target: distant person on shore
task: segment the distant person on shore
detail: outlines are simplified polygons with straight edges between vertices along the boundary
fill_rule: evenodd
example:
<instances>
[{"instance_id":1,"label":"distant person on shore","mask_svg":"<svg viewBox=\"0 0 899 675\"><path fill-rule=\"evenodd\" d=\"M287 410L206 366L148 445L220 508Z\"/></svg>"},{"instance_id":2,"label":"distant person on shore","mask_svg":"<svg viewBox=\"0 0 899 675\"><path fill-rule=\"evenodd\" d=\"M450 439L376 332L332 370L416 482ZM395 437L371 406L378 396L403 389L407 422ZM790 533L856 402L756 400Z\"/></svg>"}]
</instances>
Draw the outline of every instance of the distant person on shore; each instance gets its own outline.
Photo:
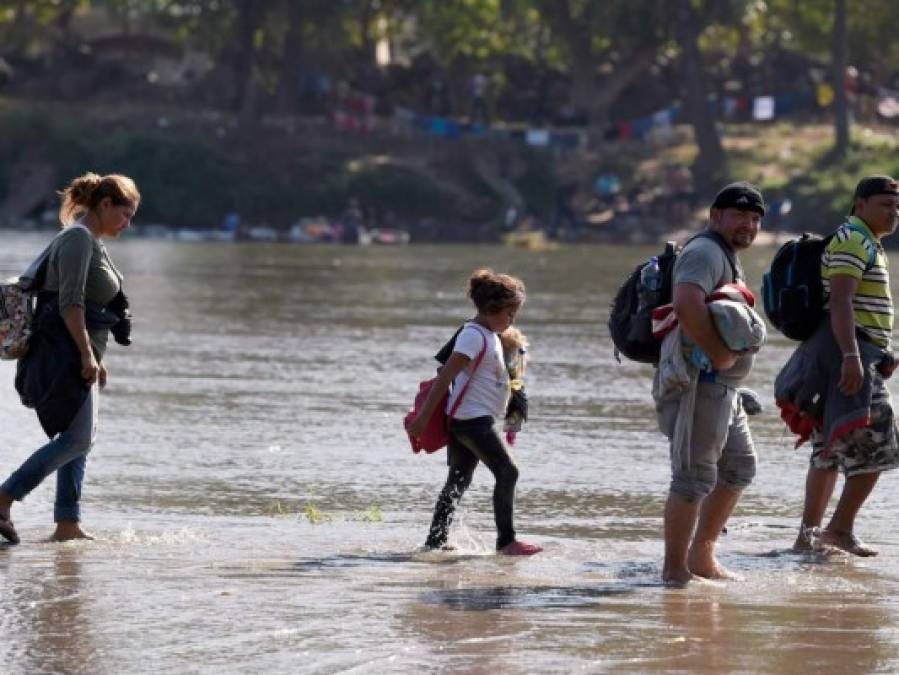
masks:
<instances>
[{"instance_id":1,"label":"distant person on shore","mask_svg":"<svg viewBox=\"0 0 899 675\"><path fill-rule=\"evenodd\" d=\"M490 125L490 120L486 94L488 83L488 77L483 73L479 72L473 75L469 83L469 87L471 98L470 120L472 124L478 124L486 127Z\"/></svg>"},{"instance_id":2,"label":"distant person on shore","mask_svg":"<svg viewBox=\"0 0 899 675\"><path fill-rule=\"evenodd\" d=\"M81 528L80 500L87 456L94 442L98 413L98 391L107 384L107 371L102 362L110 330L119 344L130 344L130 317L128 302L122 290L123 277L111 259L101 240L116 237L129 226L141 199L133 180L125 176L86 174L74 180L61 194L60 219L64 228L51 243L45 265L34 273L40 288L29 349L18 365L15 385L25 405L35 408L40 422L51 441L35 452L0 486L0 535L13 544L20 540L10 516L12 503L23 499L54 471L57 475L53 541L93 538Z\"/></svg>"},{"instance_id":3,"label":"distant person on shore","mask_svg":"<svg viewBox=\"0 0 899 675\"><path fill-rule=\"evenodd\" d=\"M348 244L358 244L363 231L365 228L365 217L356 197L351 197L347 207L340 218L341 232L341 238L343 243Z\"/></svg>"},{"instance_id":4,"label":"distant person on shore","mask_svg":"<svg viewBox=\"0 0 899 675\"><path fill-rule=\"evenodd\" d=\"M515 490L519 472L495 425L506 417L512 385L499 335L510 328L525 299L525 286L520 279L483 268L474 273L468 282L468 294L477 309L476 316L465 324L435 357L443 365L418 415L406 429L413 438L420 437L428 421L435 412L442 397L452 387L445 412L449 416L460 398L461 402L449 422L449 442L447 448L448 477L436 504L433 519L425 545L426 549L440 549L446 546L450 527L457 504L468 487L478 463L483 462L494 475L493 507L497 531L496 550L505 555L531 555L543 551L541 547L517 539L513 523Z\"/></svg>"},{"instance_id":5,"label":"distant person on shore","mask_svg":"<svg viewBox=\"0 0 899 675\"><path fill-rule=\"evenodd\" d=\"M657 369L653 386L660 430L671 440L670 458L672 475L664 516L665 553L662 576L666 583L682 585L698 577L725 579L734 577L716 560L715 549L717 539L745 488L751 483L756 471L756 456L739 387L752 368L754 356L751 352L733 352L716 329L707 300L714 290L726 284L741 283L743 276L737 253L750 247L758 234L765 207L762 195L754 185L741 182L726 186L717 195L711 207L708 233L690 240L678 257L672 273L673 310L683 334L707 356L711 369L699 371L695 384L695 401L691 419L679 420L682 410L683 394L662 395L661 368ZM683 435L683 448L677 447L678 426L689 431Z\"/></svg>"},{"instance_id":6,"label":"distant person on shore","mask_svg":"<svg viewBox=\"0 0 899 675\"><path fill-rule=\"evenodd\" d=\"M610 207L613 203L616 197L621 191L621 184L620 179L616 173L606 170L599 174L594 183L594 191L601 207L606 208Z\"/></svg>"},{"instance_id":7,"label":"distant person on shore","mask_svg":"<svg viewBox=\"0 0 899 675\"><path fill-rule=\"evenodd\" d=\"M888 262L881 240L894 232L899 224L899 182L888 176L869 176L857 184L848 221L839 228L822 255L821 272L829 320L822 323L817 332L797 349L785 370L806 351L813 371L828 376L823 404L823 420L836 422L812 433L813 448L806 480L805 501L800 530L794 545L795 551L824 550L833 547L858 556L874 556L878 551L860 541L853 531L856 517L882 472L899 467L899 431L886 381L897 365L892 353L893 309ZM827 526L819 529L840 471L846 476L842 494ZM809 373L796 373L808 382Z\"/></svg>"}]
</instances>

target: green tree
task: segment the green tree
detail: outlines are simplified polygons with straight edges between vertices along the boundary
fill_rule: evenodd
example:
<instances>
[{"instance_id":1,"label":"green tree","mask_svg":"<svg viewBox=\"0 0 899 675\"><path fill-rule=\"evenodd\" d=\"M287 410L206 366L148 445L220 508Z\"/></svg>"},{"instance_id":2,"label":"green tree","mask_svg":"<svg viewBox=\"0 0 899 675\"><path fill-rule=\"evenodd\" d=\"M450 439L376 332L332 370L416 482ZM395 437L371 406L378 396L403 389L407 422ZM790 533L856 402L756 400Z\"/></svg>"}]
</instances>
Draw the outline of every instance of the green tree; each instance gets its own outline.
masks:
<instances>
[{"instance_id":1,"label":"green tree","mask_svg":"<svg viewBox=\"0 0 899 675\"><path fill-rule=\"evenodd\" d=\"M625 88L642 75L653 63L668 37L667 24L662 20L665 15L665 3L658 0L536 0L541 17L550 27L571 77L571 101L576 110L587 117L591 127L607 123L609 108Z\"/></svg>"}]
</instances>

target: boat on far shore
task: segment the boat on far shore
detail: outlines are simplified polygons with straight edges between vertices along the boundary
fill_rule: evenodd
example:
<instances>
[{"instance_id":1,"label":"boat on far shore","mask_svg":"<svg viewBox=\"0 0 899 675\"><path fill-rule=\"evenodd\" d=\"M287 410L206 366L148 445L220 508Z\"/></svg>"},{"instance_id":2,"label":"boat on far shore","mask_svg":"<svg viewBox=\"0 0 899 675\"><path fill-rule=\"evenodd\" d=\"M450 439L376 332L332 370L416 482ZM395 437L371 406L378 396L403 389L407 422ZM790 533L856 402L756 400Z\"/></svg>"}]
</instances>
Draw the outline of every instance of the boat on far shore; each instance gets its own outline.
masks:
<instances>
[{"instance_id":1,"label":"boat on far shore","mask_svg":"<svg viewBox=\"0 0 899 675\"><path fill-rule=\"evenodd\" d=\"M411 236L409 232L405 230L396 228L360 228L358 234L358 245L405 245L409 244L411 240Z\"/></svg>"}]
</instances>

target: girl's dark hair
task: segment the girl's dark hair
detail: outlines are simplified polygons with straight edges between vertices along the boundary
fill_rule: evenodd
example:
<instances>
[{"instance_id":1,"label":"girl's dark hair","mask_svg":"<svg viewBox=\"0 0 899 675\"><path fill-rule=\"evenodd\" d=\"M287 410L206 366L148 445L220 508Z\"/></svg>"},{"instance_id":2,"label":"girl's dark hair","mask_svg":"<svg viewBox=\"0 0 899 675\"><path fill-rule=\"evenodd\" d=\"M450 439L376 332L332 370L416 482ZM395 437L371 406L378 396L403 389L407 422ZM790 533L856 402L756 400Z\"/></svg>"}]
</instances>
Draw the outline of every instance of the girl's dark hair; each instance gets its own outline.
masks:
<instances>
[{"instance_id":1,"label":"girl's dark hair","mask_svg":"<svg viewBox=\"0 0 899 675\"><path fill-rule=\"evenodd\" d=\"M497 273L490 269L483 268L476 271L468 281L467 293L479 311L486 314L492 314L512 305L519 305L524 301L526 296L524 283L519 279L510 275Z\"/></svg>"},{"instance_id":2,"label":"girl's dark hair","mask_svg":"<svg viewBox=\"0 0 899 675\"><path fill-rule=\"evenodd\" d=\"M59 193L62 199L59 215L63 225L69 225L83 215L95 209L104 198L109 197L113 205L137 207L141 198L136 186L132 179L124 175L114 174L102 176L89 172L73 180L64 190Z\"/></svg>"}]
</instances>

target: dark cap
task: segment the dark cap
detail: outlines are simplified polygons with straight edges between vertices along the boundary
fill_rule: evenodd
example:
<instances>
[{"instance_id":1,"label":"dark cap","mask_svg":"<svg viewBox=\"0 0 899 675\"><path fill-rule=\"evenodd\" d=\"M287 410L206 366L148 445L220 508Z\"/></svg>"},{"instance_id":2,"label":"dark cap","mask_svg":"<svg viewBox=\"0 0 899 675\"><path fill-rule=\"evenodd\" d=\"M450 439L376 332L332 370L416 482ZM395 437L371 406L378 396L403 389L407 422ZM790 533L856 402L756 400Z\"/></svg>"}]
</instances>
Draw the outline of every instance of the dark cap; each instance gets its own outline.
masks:
<instances>
[{"instance_id":1,"label":"dark cap","mask_svg":"<svg viewBox=\"0 0 899 675\"><path fill-rule=\"evenodd\" d=\"M877 175L864 178L858 184L854 194L854 198L866 198L880 194L885 194L899 196L899 183L894 179L889 176L883 175Z\"/></svg>"},{"instance_id":2,"label":"dark cap","mask_svg":"<svg viewBox=\"0 0 899 675\"><path fill-rule=\"evenodd\" d=\"M857 185L853 197L853 201L849 211L850 215L854 214L855 200L861 198L867 198L881 194L899 196L899 184L896 180L889 176L883 175L874 175L863 178Z\"/></svg>"},{"instance_id":3,"label":"dark cap","mask_svg":"<svg viewBox=\"0 0 899 675\"><path fill-rule=\"evenodd\" d=\"M733 208L743 210L755 211L764 216L766 209L762 194L757 187L747 182L736 182L725 186L716 196L711 208L720 209Z\"/></svg>"}]
</instances>

